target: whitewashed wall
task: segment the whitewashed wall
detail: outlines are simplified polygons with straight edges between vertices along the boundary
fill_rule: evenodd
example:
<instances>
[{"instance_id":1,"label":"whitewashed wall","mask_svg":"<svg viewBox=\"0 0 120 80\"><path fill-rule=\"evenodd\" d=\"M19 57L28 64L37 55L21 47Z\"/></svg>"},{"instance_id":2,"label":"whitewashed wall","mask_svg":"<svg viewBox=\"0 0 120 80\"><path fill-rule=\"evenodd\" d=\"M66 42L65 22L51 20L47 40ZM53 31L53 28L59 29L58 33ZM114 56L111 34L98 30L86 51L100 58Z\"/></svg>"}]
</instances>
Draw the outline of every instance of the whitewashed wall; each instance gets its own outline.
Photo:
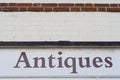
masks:
<instances>
[{"instance_id":1,"label":"whitewashed wall","mask_svg":"<svg viewBox=\"0 0 120 80\"><path fill-rule=\"evenodd\" d=\"M6 12L1 12L0 15L0 41L56 41L60 40L73 41L120 41L120 13L102 13L96 12L98 13L92 12L76 12L78 13L72 12L62 12L56 13L52 12L46 13L42 12L38 13L32 12L19 12L21 13L15 12L10 12L4 13Z\"/></svg>"},{"instance_id":2,"label":"whitewashed wall","mask_svg":"<svg viewBox=\"0 0 120 80\"><path fill-rule=\"evenodd\" d=\"M64 12L60 13L37 13L31 12L33 13L28 12L24 12L18 13L14 12L14 13L9 12L9 13L0 12L0 41L56 41L60 40L75 41L120 41L120 13L95 13L91 12L87 13L84 12L80 13L67 13ZM2 2L8 2L31 2L36 3L36 2L47 3L120 3L120 0L33 0L35 1L31 0L0 0L0 4ZM119 78L73 78L59 78L61 79L57 79L58 80L120 80ZM39 79L29 78L24 79L25 80L57 80L55 79L57 78L41 78ZM0 80L12 80L12 78L8 79L6 79L0 78ZM15 80L23 80L23 79L20 79L16 78Z\"/></svg>"},{"instance_id":3,"label":"whitewashed wall","mask_svg":"<svg viewBox=\"0 0 120 80\"><path fill-rule=\"evenodd\" d=\"M48 3L82 3L80 2L85 3L120 3L120 0L0 0L0 2L24 2L22 3L27 2L31 2L35 3L35 2Z\"/></svg>"}]
</instances>

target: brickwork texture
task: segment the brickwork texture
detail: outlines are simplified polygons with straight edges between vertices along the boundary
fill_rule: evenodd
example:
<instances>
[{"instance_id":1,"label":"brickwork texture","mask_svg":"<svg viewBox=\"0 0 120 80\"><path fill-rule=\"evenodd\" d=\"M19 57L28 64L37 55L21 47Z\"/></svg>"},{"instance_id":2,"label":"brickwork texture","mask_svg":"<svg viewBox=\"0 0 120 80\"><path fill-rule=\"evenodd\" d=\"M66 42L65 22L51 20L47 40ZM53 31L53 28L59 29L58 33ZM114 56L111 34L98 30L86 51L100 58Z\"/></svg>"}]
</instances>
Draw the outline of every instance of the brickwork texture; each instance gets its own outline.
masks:
<instances>
[{"instance_id":1,"label":"brickwork texture","mask_svg":"<svg viewBox=\"0 0 120 80\"><path fill-rule=\"evenodd\" d=\"M98 3L97 4L93 3L95 4L89 3L74 3L76 4L72 3L0 3L0 11L3 12L120 12L120 4L118 3L110 4L104 3L106 4L100 3L102 4Z\"/></svg>"}]
</instances>

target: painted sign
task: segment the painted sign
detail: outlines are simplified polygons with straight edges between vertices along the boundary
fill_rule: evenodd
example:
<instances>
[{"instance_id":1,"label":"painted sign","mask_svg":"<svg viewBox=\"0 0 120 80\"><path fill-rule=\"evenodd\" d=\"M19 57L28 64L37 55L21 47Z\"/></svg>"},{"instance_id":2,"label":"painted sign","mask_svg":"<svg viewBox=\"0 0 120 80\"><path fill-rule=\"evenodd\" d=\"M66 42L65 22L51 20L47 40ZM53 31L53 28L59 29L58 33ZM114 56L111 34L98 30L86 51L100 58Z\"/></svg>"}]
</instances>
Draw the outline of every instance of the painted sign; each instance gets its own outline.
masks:
<instances>
[{"instance_id":1,"label":"painted sign","mask_svg":"<svg viewBox=\"0 0 120 80\"><path fill-rule=\"evenodd\" d=\"M107 76L120 76L120 70L119 66L120 62L120 49L118 48L14 48L16 49L10 48L1 48L0 51L0 77L44 77L67 76L102 76L100 75Z\"/></svg>"}]
</instances>

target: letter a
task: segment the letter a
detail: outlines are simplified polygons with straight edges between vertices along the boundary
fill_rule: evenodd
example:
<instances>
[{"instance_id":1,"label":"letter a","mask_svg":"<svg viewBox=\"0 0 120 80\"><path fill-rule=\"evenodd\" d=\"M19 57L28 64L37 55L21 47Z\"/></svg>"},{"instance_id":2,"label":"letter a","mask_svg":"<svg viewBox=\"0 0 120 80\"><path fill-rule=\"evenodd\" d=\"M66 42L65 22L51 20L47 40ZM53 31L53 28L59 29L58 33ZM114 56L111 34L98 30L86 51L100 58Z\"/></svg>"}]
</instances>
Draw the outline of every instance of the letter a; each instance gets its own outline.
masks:
<instances>
[{"instance_id":1,"label":"letter a","mask_svg":"<svg viewBox=\"0 0 120 80\"><path fill-rule=\"evenodd\" d=\"M13 67L16 68L20 68L20 66L18 66L20 62L24 62L26 66L23 68L31 68L30 64L29 63L28 59L25 52L22 52L16 65L16 66ZM20 59L23 58L23 60Z\"/></svg>"}]
</instances>

